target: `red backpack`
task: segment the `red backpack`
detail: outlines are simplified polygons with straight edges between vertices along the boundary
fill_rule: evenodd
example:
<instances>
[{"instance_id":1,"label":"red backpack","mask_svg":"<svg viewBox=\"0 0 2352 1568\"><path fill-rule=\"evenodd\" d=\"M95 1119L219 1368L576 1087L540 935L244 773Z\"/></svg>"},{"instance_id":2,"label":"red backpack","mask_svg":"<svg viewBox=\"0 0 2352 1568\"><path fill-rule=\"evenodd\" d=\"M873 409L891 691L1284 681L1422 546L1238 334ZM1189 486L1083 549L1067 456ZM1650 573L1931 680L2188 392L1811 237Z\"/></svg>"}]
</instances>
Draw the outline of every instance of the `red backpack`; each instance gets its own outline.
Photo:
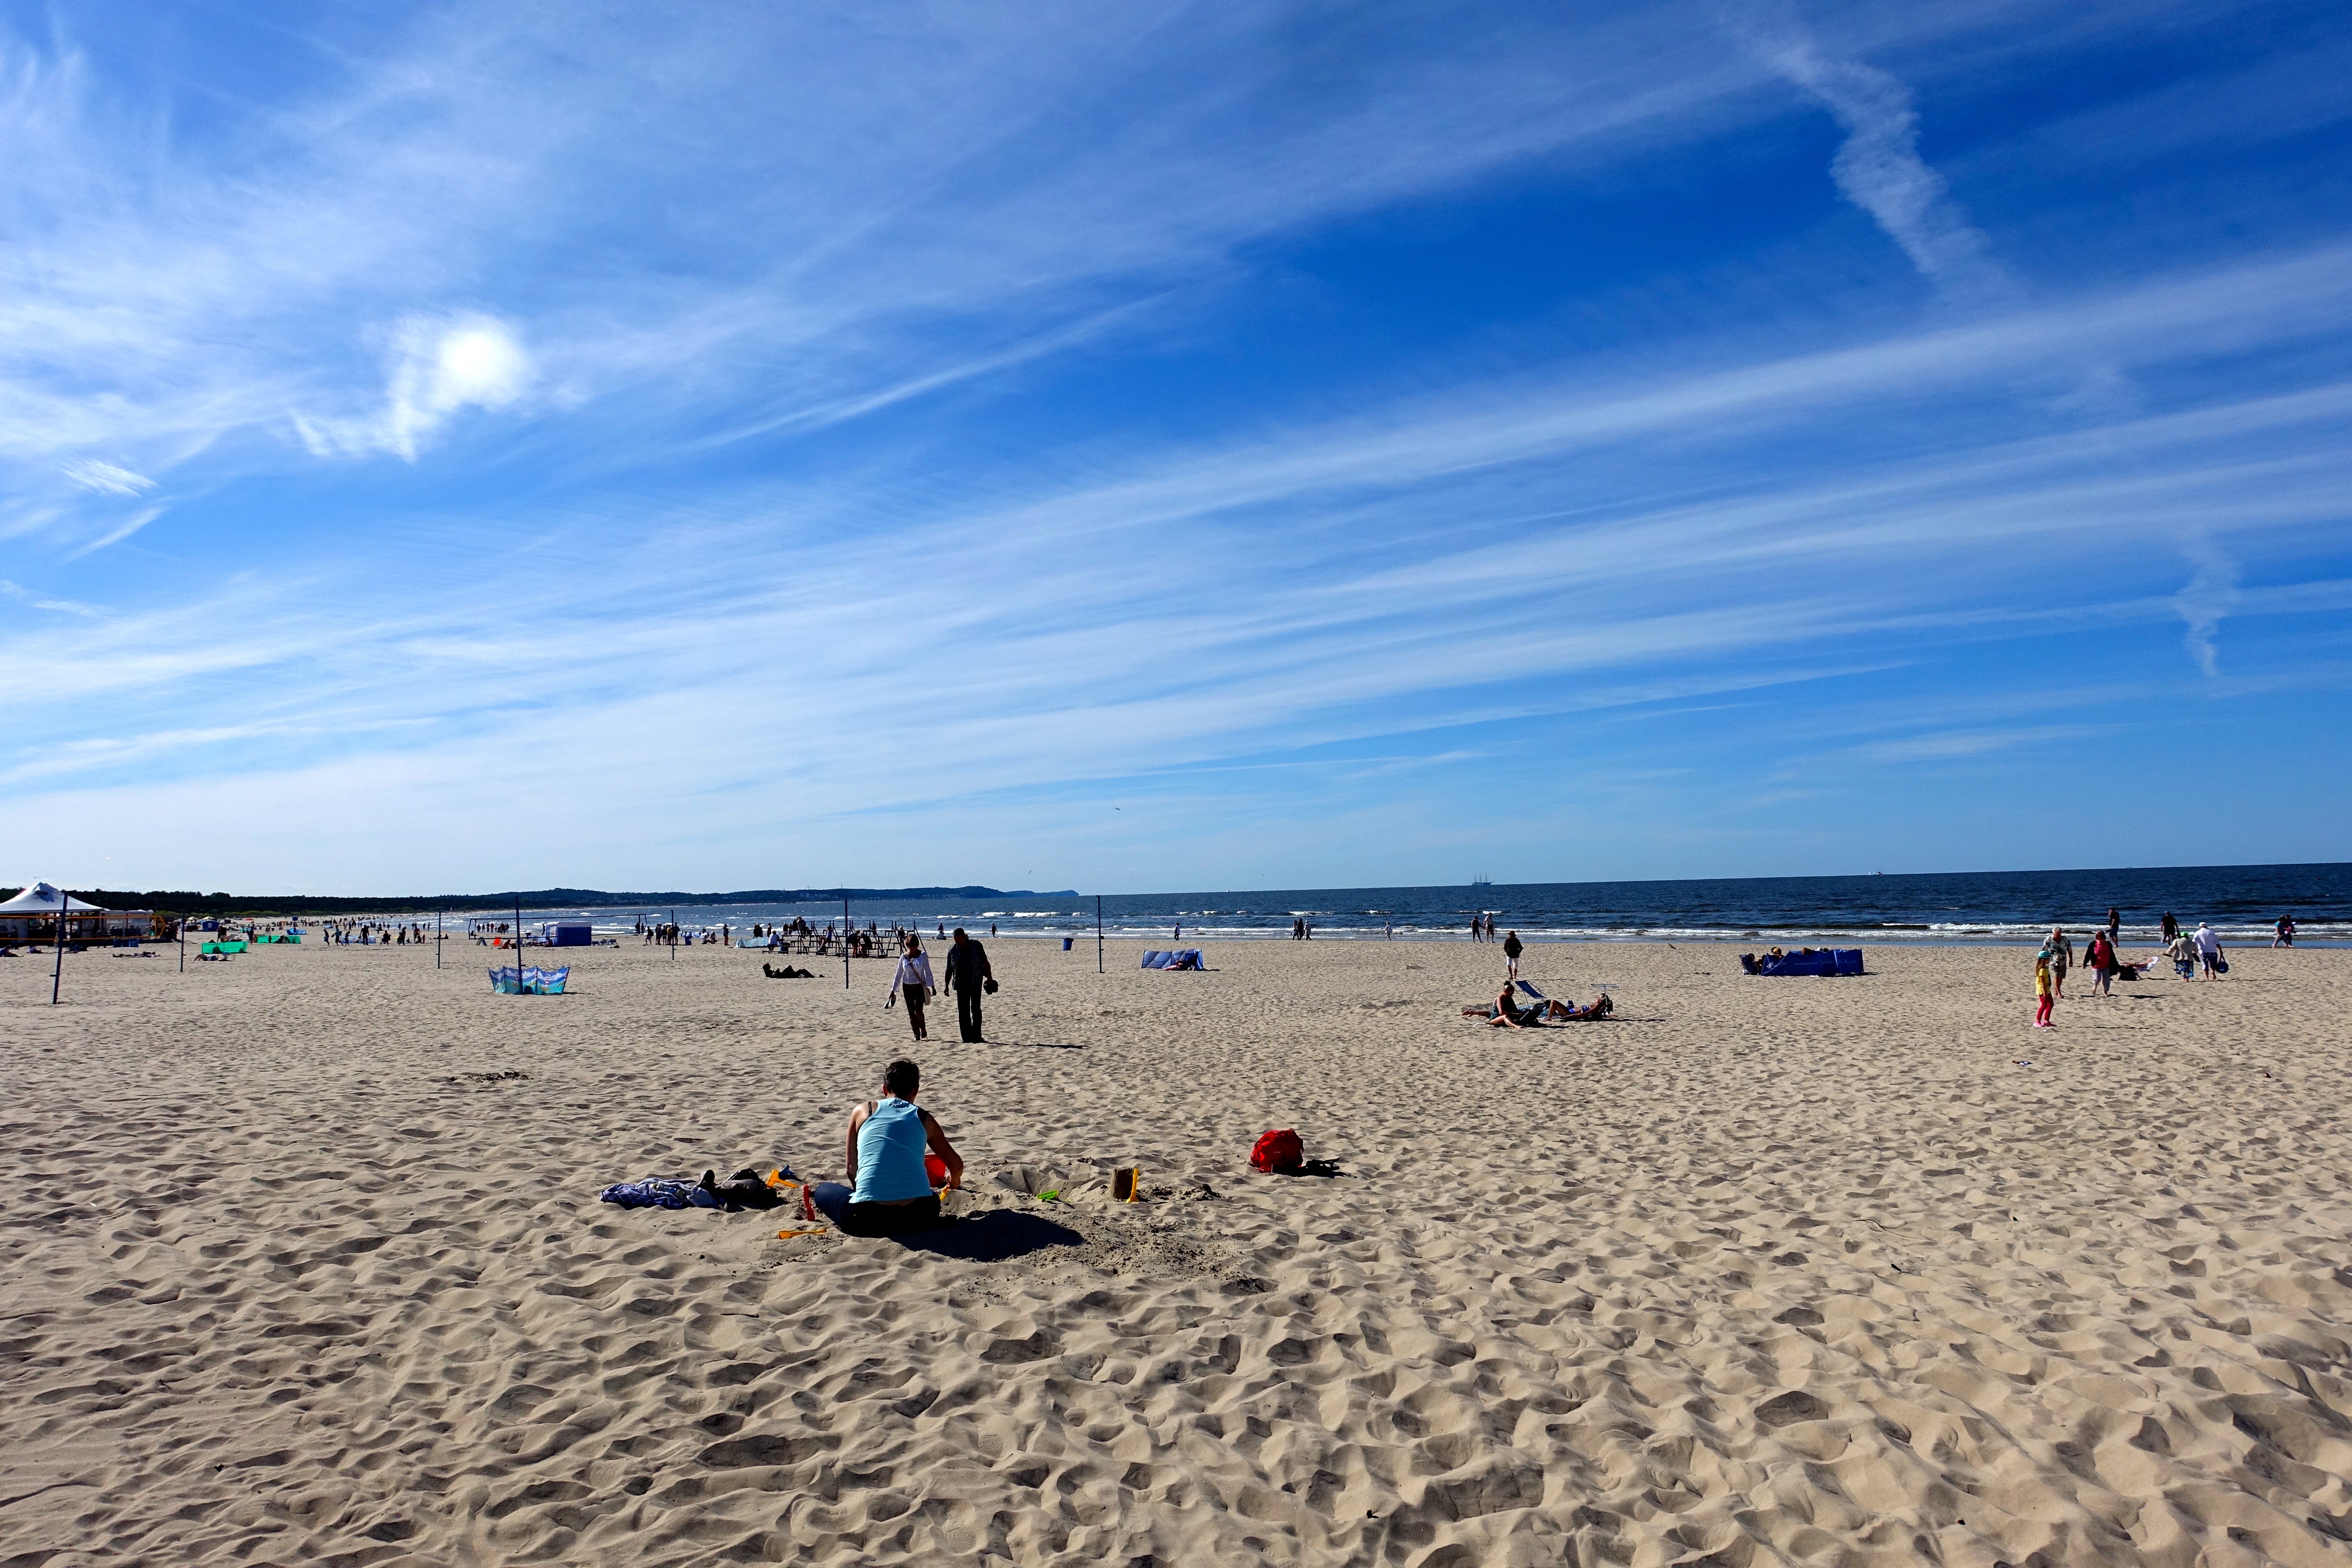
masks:
<instances>
[{"instance_id":1,"label":"red backpack","mask_svg":"<svg viewBox=\"0 0 2352 1568\"><path fill-rule=\"evenodd\" d=\"M1250 1155L1250 1165L1257 1172L1268 1173L1288 1173L1297 1172L1304 1164L1303 1144L1296 1130L1282 1129L1265 1131L1256 1142Z\"/></svg>"}]
</instances>

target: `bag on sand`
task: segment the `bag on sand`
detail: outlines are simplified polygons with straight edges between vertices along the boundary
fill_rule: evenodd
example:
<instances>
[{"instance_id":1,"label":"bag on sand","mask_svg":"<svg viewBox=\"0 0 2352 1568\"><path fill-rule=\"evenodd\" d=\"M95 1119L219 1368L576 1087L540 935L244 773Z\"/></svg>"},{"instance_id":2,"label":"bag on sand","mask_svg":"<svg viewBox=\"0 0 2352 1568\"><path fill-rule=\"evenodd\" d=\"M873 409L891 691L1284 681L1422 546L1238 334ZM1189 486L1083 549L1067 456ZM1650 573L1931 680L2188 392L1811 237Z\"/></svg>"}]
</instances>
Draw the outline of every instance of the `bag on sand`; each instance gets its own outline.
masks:
<instances>
[{"instance_id":1,"label":"bag on sand","mask_svg":"<svg viewBox=\"0 0 2352 1568\"><path fill-rule=\"evenodd\" d=\"M1253 1170L1265 1173L1296 1173L1304 1164L1303 1144L1296 1130L1267 1130L1256 1142L1249 1157Z\"/></svg>"}]
</instances>

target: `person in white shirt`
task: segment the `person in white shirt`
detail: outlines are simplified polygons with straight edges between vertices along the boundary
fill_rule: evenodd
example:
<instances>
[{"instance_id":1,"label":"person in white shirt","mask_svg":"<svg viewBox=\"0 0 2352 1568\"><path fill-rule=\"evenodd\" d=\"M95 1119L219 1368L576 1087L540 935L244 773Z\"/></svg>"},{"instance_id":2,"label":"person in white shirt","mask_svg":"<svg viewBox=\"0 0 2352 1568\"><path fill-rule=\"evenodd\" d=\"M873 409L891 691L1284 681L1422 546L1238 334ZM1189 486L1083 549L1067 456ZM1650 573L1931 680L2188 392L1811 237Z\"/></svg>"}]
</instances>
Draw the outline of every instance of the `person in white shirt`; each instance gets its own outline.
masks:
<instances>
[{"instance_id":1,"label":"person in white shirt","mask_svg":"<svg viewBox=\"0 0 2352 1568\"><path fill-rule=\"evenodd\" d=\"M910 932L906 939L904 953L898 965L891 983L893 994L903 998L913 1037L919 1041L928 1039L924 1008L929 997L936 988L928 955L921 948L919 934Z\"/></svg>"},{"instance_id":2,"label":"person in white shirt","mask_svg":"<svg viewBox=\"0 0 2352 1568\"><path fill-rule=\"evenodd\" d=\"M2211 980L2219 978L2221 950L2218 937L2206 923L2200 922L2195 936L2195 943L2200 963L2201 979Z\"/></svg>"}]
</instances>

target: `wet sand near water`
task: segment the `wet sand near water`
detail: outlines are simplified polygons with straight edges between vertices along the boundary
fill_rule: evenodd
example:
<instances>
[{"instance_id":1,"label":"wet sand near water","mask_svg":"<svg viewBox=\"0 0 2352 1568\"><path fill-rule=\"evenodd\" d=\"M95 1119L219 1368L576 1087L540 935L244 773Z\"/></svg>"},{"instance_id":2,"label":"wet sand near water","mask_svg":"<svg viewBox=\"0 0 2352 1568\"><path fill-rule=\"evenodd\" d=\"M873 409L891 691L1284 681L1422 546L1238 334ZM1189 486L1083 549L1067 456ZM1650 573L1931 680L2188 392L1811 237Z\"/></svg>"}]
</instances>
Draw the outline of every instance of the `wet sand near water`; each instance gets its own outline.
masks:
<instances>
[{"instance_id":1,"label":"wet sand near water","mask_svg":"<svg viewBox=\"0 0 2352 1568\"><path fill-rule=\"evenodd\" d=\"M2239 951L2220 984L2149 978L2032 1030L2030 957L2017 949L1874 948L1860 979L1748 979L1727 945L1535 947L1528 976L1581 1002L1605 981L1617 1019L1512 1035L1459 1018L1500 977L1500 950L1454 942L1212 944L1207 974L1139 973L1137 943L1092 952L1000 941L988 1046L955 1042L952 1006L934 1011L923 1094L971 1162L967 1218L929 1240L776 1239L788 1215L620 1210L594 1200L609 1181L761 1164L837 1175L842 1120L908 1040L878 961L771 982L754 952L625 948L572 954L578 995L496 997L483 950L268 948L217 965L73 954L54 1010L46 958L0 961L9 1092L0 1111L0 1563L2352 1563L2351 952ZM1245 1152L1276 1125L1348 1173L1330 1181L1253 1175ZM1148 1202L1108 1203L1108 1170L1139 1163Z\"/></svg>"}]
</instances>

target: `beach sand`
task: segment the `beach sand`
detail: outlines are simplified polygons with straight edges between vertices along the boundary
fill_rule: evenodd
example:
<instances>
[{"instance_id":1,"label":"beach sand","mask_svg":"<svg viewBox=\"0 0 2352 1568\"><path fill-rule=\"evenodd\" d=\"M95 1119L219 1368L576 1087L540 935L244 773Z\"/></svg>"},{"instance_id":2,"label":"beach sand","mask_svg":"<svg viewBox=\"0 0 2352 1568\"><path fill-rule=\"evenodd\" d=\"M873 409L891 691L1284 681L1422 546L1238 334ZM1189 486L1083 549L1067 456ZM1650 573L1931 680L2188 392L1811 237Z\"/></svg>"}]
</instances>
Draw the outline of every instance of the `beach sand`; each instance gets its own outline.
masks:
<instances>
[{"instance_id":1,"label":"beach sand","mask_svg":"<svg viewBox=\"0 0 2352 1568\"><path fill-rule=\"evenodd\" d=\"M1873 948L1861 979L1748 979L1729 945L1535 947L1527 972L1555 994L1612 991L1616 1021L1507 1035L1457 1016L1492 993L1500 951L1458 943L1222 943L1203 974L1138 972L1139 949L1001 941L990 1045L955 1043L952 1009L934 1012L923 1096L971 1161L970 1217L929 1242L775 1237L790 1215L621 1210L595 1200L609 1181L777 1163L836 1174L843 1118L908 1042L879 962L773 983L754 952L626 947L574 953L577 995L494 996L481 948L263 949L222 964L75 954L52 1010L47 958L0 961L8 1087L0 1138L0 1563L2352 1563L2351 952L2242 951L2221 984L2148 979L2032 1030L2030 959L2017 950ZM1283 1125L1347 1173L1328 1181L1249 1173L1252 1140ZM1150 1202L1109 1205L1104 1173L1138 1162Z\"/></svg>"}]
</instances>

